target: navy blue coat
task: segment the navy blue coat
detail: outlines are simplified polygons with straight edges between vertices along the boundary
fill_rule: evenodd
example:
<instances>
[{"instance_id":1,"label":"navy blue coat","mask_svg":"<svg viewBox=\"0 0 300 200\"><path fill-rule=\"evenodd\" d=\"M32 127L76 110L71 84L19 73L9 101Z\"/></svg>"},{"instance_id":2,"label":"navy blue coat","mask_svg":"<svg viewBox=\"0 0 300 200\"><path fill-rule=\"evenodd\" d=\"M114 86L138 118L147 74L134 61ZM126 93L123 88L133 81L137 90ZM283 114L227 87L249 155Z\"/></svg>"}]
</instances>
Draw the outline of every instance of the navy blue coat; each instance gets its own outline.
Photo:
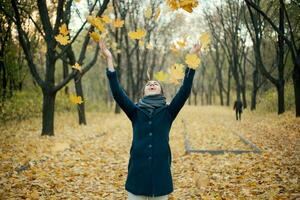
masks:
<instances>
[{"instance_id":1,"label":"navy blue coat","mask_svg":"<svg viewBox=\"0 0 300 200\"><path fill-rule=\"evenodd\" d=\"M190 68L186 68L183 83L178 91L170 103L158 108L151 114L131 101L119 83L117 76L117 71L111 72L106 67L106 74L108 78L112 94L115 100L131 121L133 130L133 138L130 150L130 156L128 164L128 173L125 185L125 189L130 192L137 195L156 196L166 195L173 192L173 184L171 170L171 163L172 159L171 154L171 150L169 144L169 133L172 123L190 95L195 70Z\"/></svg>"}]
</instances>

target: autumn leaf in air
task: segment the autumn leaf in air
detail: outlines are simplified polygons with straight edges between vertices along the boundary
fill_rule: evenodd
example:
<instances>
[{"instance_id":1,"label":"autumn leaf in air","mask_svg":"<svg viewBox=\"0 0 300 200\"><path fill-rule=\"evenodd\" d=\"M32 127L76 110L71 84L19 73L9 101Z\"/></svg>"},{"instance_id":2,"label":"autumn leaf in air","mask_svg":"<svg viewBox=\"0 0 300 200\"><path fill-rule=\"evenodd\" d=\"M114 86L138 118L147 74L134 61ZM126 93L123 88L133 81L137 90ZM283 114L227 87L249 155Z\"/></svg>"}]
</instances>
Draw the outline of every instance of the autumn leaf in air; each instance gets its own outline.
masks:
<instances>
[{"instance_id":1,"label":"autumn leaf in air","mask_svg":"<svg viewBox=\"0 0 300 200\"><path fill-rule=\"evenodd\" d=\"M99 17L88 16L87 19L87 20L92 26L96 27L99 31L104 32L105 32L105 27L103 22L101 18Z\"/></svg>"},{"instance_id":2,"label":"autumn leaf in air","mask_svg":"<svg viewBox=\"0 0 300 200\"><path fill-rule=\"evenodd\" d=\"M146 35L146 31L142 29L137 29L136 31L132 31L128 33L128 35L131 39L135 40L133 39L139 40L145 36Z\"/></svg>"},{"instance_id":3,"label":"autumn leaf in air","mask_svg":"<svg viewBox=\"0 0 300 200\"><path fill-rule=\"evenodd\" d=\"M178 53L179 51L176 46L175 44L171 44L170 49L173 53Z\"/></svg>"},{"instance_id":4,"label":"autumn leaf in air","mask_svg":"<svg viewBox=\"0 0 300 200\"><path fill-rule=\"evenodd\" d=\"M181 8L186 11L190 13L194 10L192 9L197 7L199 3L198 4L198 0L166 0L168 5L169 5L169 6L173 11L178 9Z\"/></svg>"},{"instance_id":5,"label":"autumn leaf in air","mask_svg":"<svg viewBox=\"0 0 300 200\"><path fill-rule=\"evenodd\" d=\"M159 72L154 73L154 77L156 80L164 82L165 81L168 79L169 75L163 71L159 71Z\"/></svg>"},{"instance_id":6,"label":"autumn leaf in air","mask_svg":"<svg viewBox=\"0 0 300 200\"><path fill-rule=\"evenodd\" d=\"M70 101L75 104L79 104L83 103L81 96L71 95L70 97Z\"/></svg>"},{"instance_id":7,"label":"autumn leaf in air","mask_svg":"<svg viewBox=\"0 0 300 200\"><path fill-rule=\"evenodd\" d=\"M211 40L210 34L206 32L207 33L205 33L199 36L201 37L199 38L202 45L203 50L204 49L210 44Z\"/></svg>"},{"instance_id":8,"label":"autumn leaf in air","mask_svg":"<svg viewBox=\"0 0 300 200\"><path fill-rule=\"evenodd\" d=\"M81 72L82 70L80 65L76 62L75 65L74 65L71 67Z\"/></svg>"},{"instance_id":9,"label":"autumn leaf in air","mask_svg":"<svg viewBox=\"0 0 300 200\"><path fill-rule=\"evenodd\" d=\"M67 35L65 36L61 34L59 34L55 36L55 40L62 45L66 45L70 43L69 36Z\"/></svg>"},{"instance_id":10,"label":"autumn leaf in air","mask_svg":"<svg viewBox=\"0 0 300 200\"><path fill-rule=\"evenodd\" d=\"M177 42L178 46L182 48L186 46L186 41L184 40L180 40L178 41Z\"/></svg>"},{"instance_id":11,"label":"autumn leaf in air","mask_svg":"<svg viewBox=\"0 0 300 200\"><path fill-rule=\"evenodd\" d=\"M99 42L100 40L100 35L96 32L92 31L94 32L90 32L89 34L92 39L96 42Z\"/></svg>"},{"instance_id":12,"label":"autumn leaf in air","mask_svg":"<svg viewBox=\"0 0 300 200\"><path fill-rule=\"evenodd\" d=\"M63 24L59 27L59 34L55 36L55 40L62 45L66 45L70 43L69 36L69 34L68 36L69 32L65 23Z\"/></svg>"},{"instance_id":13,"label":"autumn leaf in air","mask_svg":"<svg viewBox=\"0 0 300 200\"><path fill-rule=\"evenodd\" d=\"M59 30L60 34L64 35L65 36L69 34L68 28L67 27L65 23L63 24L59 27Z\"/></svg>"},{"instance_id":14,"label":"autumn leaf in air","mask_svg":"<svg viewBox=\"0 0 300 200\"><path fill-rule=\"evenodd\" d=\"M144 14L145 18L150 19L152 16L152 10L151 6L148 6L145 11Z\"/></svg>"},{"instance_id":15,"label":"autumn leaf in air","mask_svg":"<svg viewBox=\"0 0 300 200\"><path fill-rule=\"evenodd\" d=\"M124 20L119 19L115 19L113 23L113 26L116 28L121 28L124 24Z\"/></svg>"},{"instance_id":16,"label":"autumn leaf in air","mask_svg":"<svg viewBox=\"0 0 300 200\"><path fill-rule=\"evenodd\" d=\"M112 21L110 17L106 15L105 15L101 17L102 21L107 24L111 23L111 21Z\"/></svg>"},{"instance_id":17,"label":"autumn leaf in air","mask_svg":"<svg viewBox=\"0 0 300 200\"><path fill-rule=\"evenodd\" d=\"M160 15L161 9L158 7L155 13L154 17L155 21L156 19L157 21Z\"/></svg>"},{"instance_id":18,"label":"autumn leaf in air","mask_svg":"<svg viewBox=\"0 0 300 200\"><path fill-rule=\"evenodd\" d=\"M187 54L185 58L185 63L188 64L189 67L193 69L195 69L199 67L200 62L200 58L195 54Z\"/></svg>"},{"instance_id":19,"label":"autumn leaf in air","mask_svg":"<svg viewBox=\"0 0 300 200\"><path fill-rule=\"evenodd\" d=\"M181 64L178 64L177 63L173 64L172 66L170 66L168 70L169 70L170 76L171 77L175 79L182 79L184 76L184 71L183 67L185 67Z\"/></svg>"}]
</instances>

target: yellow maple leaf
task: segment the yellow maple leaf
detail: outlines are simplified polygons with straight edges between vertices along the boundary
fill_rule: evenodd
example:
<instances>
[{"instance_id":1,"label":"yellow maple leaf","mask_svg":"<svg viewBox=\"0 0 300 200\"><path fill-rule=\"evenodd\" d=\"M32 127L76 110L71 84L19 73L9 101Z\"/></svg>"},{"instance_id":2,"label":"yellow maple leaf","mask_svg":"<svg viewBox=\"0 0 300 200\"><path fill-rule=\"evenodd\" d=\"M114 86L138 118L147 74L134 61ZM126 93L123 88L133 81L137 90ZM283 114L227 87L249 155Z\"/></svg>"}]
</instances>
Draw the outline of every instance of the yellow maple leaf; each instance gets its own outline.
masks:
<instances>
[{"instance_id":1,"label":"yellow maple leaf","mask_svg":"<svg viewBox=\"0 0 300 200\"><path fill-rule=\"evenodd\" d=\"M200 58L195 54L187 54L185 58L185 63L188 64L189 67L193 69L195 69L199 67L200 62Z\"/></svg>"},{"instance_id":2,"label":"yellow maple leaf","mask_svg":"<svg viewBox=\"0 0 300 200\"><path fill-rule=\"evenodd\" d=\"M184 76L184 72L183 67L185 67L181 64L178 64L177 63L173 64L173 65L169 67L169 70L168 68L171 77L177 79L182 79Z\"/></svg>"},{"instance_id":3,"label":"yellow maple leaf","mask_svg":"<svg viewBox=\"0 0 300 200\"><path fill-rule=\"evenodd\" d=\"M152 10L151 6L148 6L145 11L144 14L144 16L148 19L150 19L152 15Z\"/></svg>"},{"instance_id":4,"label":"yellow maple leaf","mask_svg":"<svg viewBox=\"0 0 300 200\"><path fill-rule=\"evenodd\" d=\"M70 43L69 36L67 35L65 36L61 34L59 34L55 36L55 40L62 45L66 45Z\"/></svg>"},{"instance_id":5,"label":"yellow maple leaf","mask_svg":"<svg viewBox=\"0 0 300 200\"><path fill-rule=\"evenodd\" d=\"M163 71L159 71L159 72L154 73L154 77L156 80L164 82L165 81L168 79L169 75Z\"/></svg>"},{"instance_id":6,"label":"yellow maple leaf","mask_svg":"<svg viewBox=\"0 0 300 200\"><path fill-rule=\"evenodd\" d=\"M142 29L137 29L136 31L132 31L128 33L128 36L132 39L140 40L142 38L146 35L146 31Z\"/></svg>"},{"instance_id":7,"label":"yellow maple leaf","mask_svg":"<svg viewBox=\"0 0 300 200\"><path fill-rule=\"evenodd\" d=\"M89 32L90 37L96 42L99 42L100 40L100 35L96 32L92 31L94 32Z\"/></svg>"},{"instance_id":8,"label":"yellow maple leaf","mask_svg":"<svg viewBox=\"0 0 300 200\"><path fill-rule=\"evenodd\" d=\"M101 18L99 17L87 16L87 21L92 25L98 29L99 31L104 32L105 30L105 28Z\"/></svg>"},{"instance_id":9,"label":"yellow maple leaf","mask_svg":"<svg viewBox=\"0 0 300 200\"><path fill-rule=\"evenodd\" d=\"M207 32L203 34L201 34L199 39L202 45L202 49L203 47L204 49L210 44L211 40L210 34Z\"/></svg>"},{"instance_id":10,"label":"yellow maple leaf","mask_svg":"<svg viewBox=\"0 0 300 200\"><path fill-rule=\"evenodd\" d=\"M172 10L176 10L180 8L181 8L190 13L194 10L192 9L198 6L198 0L167 0L167 3Z\"/></svg>"},{"instance_id":11,"label":"yellow maple leaf","mask_svg":"<svg viewBox=\"0 0 300 200\"><path fill-rule=\"evenodd\" d=\"M178 53L179 51L176 46L175 44L171 44L170 49L173 53Z\"/></svg>"},{"instance_id":12,"label":"yellow maple leaf","mask_svg":"<svg viewBox=\"0 0 300 200\"><path fill-rule=\"evenodd\" d=\"M124 24L124 20L119 19L115 19L113 23L113 26L116 28L121 28Z\"/></svg>"},{"instance_id":13,"label":"yellow maple leaf","mask_svg":"<svg viewBox=\"0 0 300 200\"><path fill-rule=\"evenodd\" d=\"M61 35L62 34L64 36L68 35L69 33L68 29L65 23L63 24L59 27L59 31Z\"/></svg>"},{"instance_id":14,"label":"yellow maple leaf","mask_svg":"<svg viewBox=\"0 0 300 200\"><path fill-rule=\"evenodd\" d=\"M158 19L160 15L161 9L158 7L154 16L154 19L157 20L158 20Z\"/></svg>"},{"instance_id":15,"label":"yellow maple leaf","mask_svg":"<svg viewBox=\"0 0 300 200\"><path fill-rule=\"evenodd\" d=\"M104 21L104 22L108 24L109 23L111 23L111 18L109 16L105 15L104 16L103 15L101 19Z\"/></svg>"},{"instance_id":16,"label":"yellow maple leaf","mask_svg":"<svg viewBox=\"0 0 300 200\"><path fill-rule=\"evenodd\" d=\"M180 8L180 6L179 2L176 1L178 0L167 0L167 3L171 9L172 10L178 10L176 9Z\"/></svg>"},{"instance_id":17,"label":"yellow maple leaf","mask_svg":"<svg viewBox=\"0 0 300 200\"><path fill-rule=\"evenodd\" d=\"M180 40L178 42L177 40L177 44L180 45L178 46L182 48L186 46L186 41L184 40Z\"/></svg>"},{"instance_id":18,"label":"yellow maple leaf","mask_svg":"<svg viewBox=\"0 0 300 200\"><path fill-rule=\"evenodd\" d=\"M70 97L70 101L75 104L79 104L83 103L82 98L81 96L71 95Z\"/></svg>"},{"instance_id":19,"label":"yellow maple leaf","mask_svg":"<svg viewBox=\"0 0 300 200\"><path fill-rule=\"evenodd\" d=\"M80 65L76 62L75 65L72 66L72 68L73 68L80 71L81 73L82 70Z\"/></svg>"}]
</instances>

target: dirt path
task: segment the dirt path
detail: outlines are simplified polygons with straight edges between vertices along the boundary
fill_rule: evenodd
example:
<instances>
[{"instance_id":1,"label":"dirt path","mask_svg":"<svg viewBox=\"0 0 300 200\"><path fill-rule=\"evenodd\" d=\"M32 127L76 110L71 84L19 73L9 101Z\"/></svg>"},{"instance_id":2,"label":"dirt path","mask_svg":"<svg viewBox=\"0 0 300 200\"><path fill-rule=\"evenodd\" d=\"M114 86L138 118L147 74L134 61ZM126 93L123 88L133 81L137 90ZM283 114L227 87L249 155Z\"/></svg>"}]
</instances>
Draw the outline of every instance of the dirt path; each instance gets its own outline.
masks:
<instances>
[{"instance_id":1,"label":"dirt path","mask_svg":"<svg viewBox=\"0 0 300 200\"><path fill-rule=\"evenodd\" d=\"M300 198L299 178L300 154L300 122L290 112L279 117L275 114L264 115L254 114L246 111L243 115L241 123L235 120L234 112L227 108L212 106L199 107L185 106L174 122L170 135L170 144L172 152L172 171L175 190L168 199L295 199ZM130 122L123 113L117 116L112 113L87 113L88 126L84 127L77 126L76 113L56 114L55 130L56 136L52 138L45 138L40 136L40 119L29 120L18 123L9 123L0 127L0 199L109 199L126 199L126 192L124 188L127 172L127 168L132 135L132 130ZM184 127L182 120L186 122L186 129L192 147L196 149L241 149L246 150L251 148L240 141L233 131L237 131L263 151L259 154L254 153L213 155L196 153L186 154L184 146Z\"/></svg>"}]
</instances>

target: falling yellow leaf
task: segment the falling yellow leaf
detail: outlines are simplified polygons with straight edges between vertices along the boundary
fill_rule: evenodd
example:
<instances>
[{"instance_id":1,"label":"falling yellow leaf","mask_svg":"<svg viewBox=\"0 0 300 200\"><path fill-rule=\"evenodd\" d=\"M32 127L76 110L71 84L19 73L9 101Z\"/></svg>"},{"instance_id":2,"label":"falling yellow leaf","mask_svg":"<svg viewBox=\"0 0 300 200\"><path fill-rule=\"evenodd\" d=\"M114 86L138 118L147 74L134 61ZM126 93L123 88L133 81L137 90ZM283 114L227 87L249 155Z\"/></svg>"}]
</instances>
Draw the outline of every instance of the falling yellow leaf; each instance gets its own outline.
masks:
<instances>
[{"instance_id":1,"label":"falling yellow leaf","mask_svg":"<svg viewBox=\"0 0 300 200\"><path fill-rule=\"evenodd\" d=\"M69 36L67 35L65 36L61 34L59 34L55 36L55 40L62 45L66 45L70 43Z\"/></svg>"},{"instance_id":2,"label":"falling yellow leaf","mask_svg":"<svg viewBox=\"0 0 300 200\"><path fill-rule=\"evenodd\" d=\"M158 19L160 15L161 9L158 7L155 14L154 19L157 20L158 20Z\"/></svg>"},{"instance_id":3,"label":"falling yellow leaf","mask_svg":"<svg viewBox=\"0 0 300 200\"><path fill-rule=\"evenodd\" d=\"M148 43L146 47L147 49L152 50L153 49L153 45L150 43Z\"/></svg>"},{"instance_id":4,"label":"falling yellow leaf","mask_svg":"<svg viewBox=\"0 0 300 200\"><path fill-rule=\"evenodd\" d=\"M148 19L150 19L152 15L152 9L150 5L146 8L146 9L144 13L144 16Z\"/></svg>"},{"instance_id":5,"label":"falling yellow leaf","mask_svg":"<svg viewBox=\"0 0 300 200\"><path fill-rule=\"evenodd\" d=\"M176 46L175 44L171 44L170 49L173 53L178 53L179 51Z\"/></svg>"},{"instance_id":6,"label":"falling yellow leaf","mask_svg":"<svg viewBox=\"0 0 300 200\"><path fill-rule=\"evenodd\" d=\"M90 32L89 34L92 39L96 42L99 42L100 40L100 35L97 33L93 31L94 32Z\"/></svg>"},{"instance_id":7,"label":"falling yellow leaf","mask_svg":"<svg viewBox=\"0 0 300 200\"><path fill-rule=\"evenodd\" d=\"M99 31L104 32L105 32L105 29L104 24L101 19L102 18L98 17L88 16L87 19L88 22L99 30Z\"/></svg>"},{"instance_id":8,"label":"falling yellow leaf","mask_svg":"<svg viewBox=\"0 0 300 200\"><path fill-rule=\"evenodd\" d=\"M170 77L177 79L182 79L184 76L184 71L183 67L185 67L181 64L178 64L176 63L171 66L169 68Z\"/></svg>"},{"instance_id":9,"label":"falling yellow leaf","mask_svg":"<svg viewBox=\"0 0 300 200\"><path fill-rule=\"evenodd\" d=\"M177 44L182 48L186 46L186 41L184 40L180 40L176 42L178 43Z\"/></svg>"},{"instance_id":10,"label":"falling yellow leaf","mask_svg":"<svg viewBox=\"0 0 300 200\"><path fill-rule=\"evenodd\" d=\"M154 78L159 81L163 81L162 82L167 80L169 76L168 74L162 71L161 71L154 73Z\"/></svg>"},{"instance_id":11,"label":"falling yellow leaf","mask_svg":"<svg viewBox=\"0 0 300 200\"><path fill-rule=\"evenodd\" d=\"M78 3L82 0L75 0L76 3Z\"/></svg>"},{"instance_id":12,"label":"falling yellow leaf","mask_svg":"<svg viewBox=\"0 0 300 200\"><path fill-rule=\"evenodd\" d=\"M146 35L146 31L142 29L137 29L137 31L132 31L128 33L128 36L132 39L140 40L142 38Z\"/></svg>"},{"instance_id":13,"label":"falling yellow leaf","mask_svg":"<svg viewBox=\"0 0 300 200\"><path fill-rule=\"evenodd\" d=\"M103 15L101 19L107 24L112 22L110 21L112 21L110 17L106 15L104 15L104 17Z\"/></svg>"},{"instance_id":14,"label":"falling yellow leaf","mask_svg":"<svg viewBox=\"0 0 300 200\"><path fill-rule=\"evenodd\" d=\"M167 3L172 10L176 10L180 8L181 8L190 13L193 11L194 10L192 9L197 7L199 3L198 4L198 0L167 0Z\"/></svg>"},{"instance_id":15,"label":"falling yellow leaf","mask_svg":"<svg viewBox=\"0 0 300 200\"><path fill-rule=\"evenodd\" d=\"M121 28L124 24L124 20L119 19L115 19L113 23L113 26L116 28Z\"/></svg>"},{"instance_id":16,"label":"falling yellow leaf","mask_svg":"<svg viewBox=\"0 0 300 200\"><path fill-rule=\"evenodd\" d=\"M72 68L73 68L80 71L81 72L82 71L81 66L82 65L79 65L76 61L75 65L72 66Z\"/></svg>"},{"instance_id":17,"label":"falling yellow leaf","mask_svg":"<svg viewBox=\"0 0 300 200\"><path fill-rule=\"evenodd\" d=\"M63 24L59 27L59 31L61 35L62 34L64 36L68 35L69 33L68 29L65 23Z\"/></svg>"},{"instance_id":18,"label":"falling yellow leaf","mask_svg":"<svg viewBox=\"0 0 300 200\"><path fill-rule=\"evenodd\" d=\"M189 67L193 69L195 69L199 67L200 62L200 58L195 54L187 54L185 58L185 63L188 64Z\"/></svg>"},{"instance_id":19,"label":"falling yellow leaf","mask_svg":"<svg viewBox=\"0 0 300 200\"><path fill-rule=\"evenodd\" d=\"M206 32L207 33L201 34L199 39L202 45L202 49L203 47L204 49L210 44L211 40L210 34Z\"/></svg>"},{"instance_id":20,"label":"falling yellow leaf","mask_svg":"<svg viewBox=\"0 0 300 200\"><path fill-rule=\"evenodd\" d=\"M70 101L75 104L79 104L83 103L82 98L81 96L71 95L70 97Z\"/></svg>"}]
</instances>

